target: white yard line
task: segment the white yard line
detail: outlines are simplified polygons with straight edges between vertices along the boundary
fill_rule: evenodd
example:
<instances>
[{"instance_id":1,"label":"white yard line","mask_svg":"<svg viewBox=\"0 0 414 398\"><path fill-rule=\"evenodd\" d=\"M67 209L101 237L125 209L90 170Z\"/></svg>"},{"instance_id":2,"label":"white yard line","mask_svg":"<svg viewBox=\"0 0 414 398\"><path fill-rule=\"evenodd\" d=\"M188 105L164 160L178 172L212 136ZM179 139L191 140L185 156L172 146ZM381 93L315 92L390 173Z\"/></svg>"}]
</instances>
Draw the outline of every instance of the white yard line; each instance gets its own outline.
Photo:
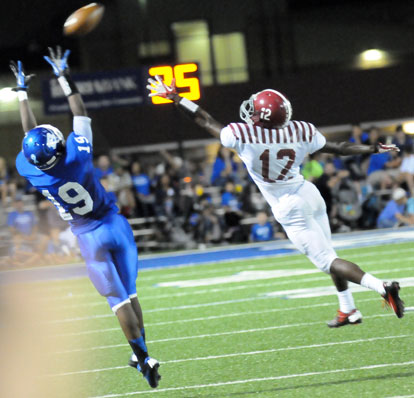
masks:
<instances>
[{"instance_id":1,"label":"white yard line","mask_svg":"<svg viewBox=\"0 0 414 398\"><path fill-rule=\"evenodd\" d=\"M289 285L319 281L326 281L327 279L326 275L319 276L300 279L296 275L294 279L290 279L281 281L279 278L275 278L270 282L253 284L253 283L234 286L227 286L219 288L201 289L179 292L161 294L150 296L140 295L140 299L141 303L151 300L155 300L167 298L169 299L173 298L207 294L241 290L253 288L285 285ZM95 301L75 304L63 305L59 306L59 309L68 309L84 307L103 306L108 306L107 302L101 297L99 297L99 301ZM405 271L413 271L414 267L410 267L406 268L402 268L387 270L378 270L370 271L370 273L375 275L384 274L388 274ZM94 296L98 297L97 292ZM78 297L74 295L74 299ZM285 280L288 277L284 277Z\"/></svg>"},{"instance_id":2,"label":"white yard line","mask_svg":"<svg viewBox=\"0 0 414 398\"><path fill-rule=\"evenodd\" d=\"M173 341L177 341L208 338L221 336L242 334L249 333L264 332L272 330L292 328L293 327L305 327L324 324L324 322L318 321L314 322L309 322L292 324L276 325L267 327L228 331L226 332L213 333L198 335L175 337L147 341L148 344L161 343ZM76 352L80 352L102 350L129 346L129 344L122 343L118 344L80 348L54 352L54 354L67 354ZM395 316L394 314L379 314L363 317L366 319Z\"/></svg>"},{"instance_id":3,"label":"white yard line","mask_svg":"<svg viewBox=\"0 0 414 398\"><path fill-rule=\"evenodd\" d=\"M246 266L232 266L224 268L218 267L216 269L202 270L202 264L196 265L197 269L190 271L187 266L181 267L177 267L181 272L170 273L165 273L166 269L160 268L152 270L145 270L144 273L148 271L164 271L162 279L174 278L178 277L195 275L201 277L204 275L215 274L225 272L230 272L245 269L266 268L270 267L303 264L310 264L306 257L301 255L301 259L289 259L294 255L281 258L277 258L269 257L268 261L264 264L254 264ZM347 255L346 258L352 260L354 257L356 260L368 257L376 257L377 260L363 263L363 266L378 263L378 251L364 253ZM414 253L414 249L408 248L410 249L395 250L391 250L381 253L381 262L386 261L387 256L392 256L396 254L409 253ZM148 276L140 274L138 278L139 283L143 282L154 281L158 282L161 278L158 272L157 275ZM55 299L69 299L75 297L83 297L97 295L97 293L90 293L77 295L72 292L68 292L63 296L59 296ZM39 289L40 293L57 290L60 291L67 288L66 284L63 286L52 286ZM248 261L253 259L247 258L245 259L237 259L237 261ZM395 262L395 259L390 259L389 262ZM74 287L77 290L79 281ZM85 279L86 285L91 283ZM371 271L369 272L373 273L376 271Z\"/></svg>"},{"instance_id":4,"label":"white yard line","mask_svg":"<svg viewBox=\"0 0 414 398\"><path fill-rule=\"evenodd\" d=\"M199 361L217 359L250 355L262 355L276 352L297 350L327 347L338 345L364 343L371 342L380 340L395 339L410 337L413 337L410 335L398 335L394 336L376 337L371 338L351 340L309 345L287 347L264 350L245 352L239 352L235 353L201 357L188 358L165 361L160 361L161 365L179 363L184 362ZM127 366L117 366L108 368L85 370L52 374L48 376L65 376L79 374L92 373L130 368Z\"/></svg>"},{"instance_id":5,"label":"white yard line","mask_svg":"<svg viewBox=\"0 0 414 398\"><path fill-rule=\"evenodd\" d=\"M390 367L414 365L414 361L408 361L410 362L394 363L388 363L371 365L344 369L336 369L325 371L302 373L270 377L246 379L224 382L177 387L167 388L163 388L155 390L138 391L116 394L103 395L91 397L89 398L109 398L124 397L133 395L153 393L160 393L170 391L179 391L195 389L207 388L250 383L271 381L295 378L325 375L330 374L352 372L364 370L376 369Z\"/></svg>"},{"instance_id":6,"label":"white yard line","mask_svg":"<svg viewBox=\"0 0 414 398\"><path fill-rule=\"evenodd\" d=\"M243 316L258 315L268 313L290 311L295 311L305 309L309 309L321 307L333 306L337 305L337 302L329 302L327 303L322 303L310 305L298 306L294 307L276 308L258 311L249 311L230 313L203 317L180 319L168 321L154 322L150 322L145 324L146 327L162 326L174 324L191 323L198 321L207 321L209 320ZM78 332L73 332L56 335L57 336L75 336L116 331L120 331L120 327L113 327L115 328L97 329L89 330ZM377 298L359 299L357 303L375 301L380 300ZM404 295L404 297L410 297L413 295Z\"/></svg>"},{"instance_id":7,"label":"white yard line","mask_svg":"<svg viewBox=\"0 0 414 398\"><path fill-rule=\"evenodd\" d=\"M145 309L144 312L146 313L162 312L176 310L188 309L192 309L204 307L224 305L237 303L242 302L255 301L259 300L274 299L276 297L260 296L224 301L213 302L198 304L178 306L172 307L164 307L153 309ZM79 317L77 317L48 321L44 323L49 324L55 324L71 322L78 321L91 320L99 318L110 318L115 316L112 312L107 314L94 315ZM381 300L379 298L363 300L358 300L358 302L365 301ZM411 295L404 294L404 297L410 297ZM293 308L299 308L298 306ZM370 290L366 290L367 292Z\"/></svg>"}]
</instances>

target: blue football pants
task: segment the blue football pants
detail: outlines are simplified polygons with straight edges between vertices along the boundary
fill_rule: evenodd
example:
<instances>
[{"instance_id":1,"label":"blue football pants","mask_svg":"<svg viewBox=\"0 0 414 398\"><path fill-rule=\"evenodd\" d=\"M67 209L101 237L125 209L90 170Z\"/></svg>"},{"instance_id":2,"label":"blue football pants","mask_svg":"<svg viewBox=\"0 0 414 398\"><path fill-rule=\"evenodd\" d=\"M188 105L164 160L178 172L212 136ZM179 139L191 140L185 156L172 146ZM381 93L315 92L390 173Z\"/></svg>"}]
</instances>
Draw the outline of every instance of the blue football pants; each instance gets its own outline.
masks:
<instances>
[{"instance_id":1,"label":"blue football pants","mask_svg":"<svg viewBox=\"0 0 414 398\"><path fill-rule=\"evenodd\" d=\"M116 214L111 214L104 218L102 224L97 228L91 231L78 235L78 241L82 255L86 262L89 277L96 289L101 295L106 297L111 308L115 313L118 308L130 301L130 298L136 297L136 281L138 273L138 255L136 246L131 228L128 222L122 215Z\"/></svg>"}]
</instances>

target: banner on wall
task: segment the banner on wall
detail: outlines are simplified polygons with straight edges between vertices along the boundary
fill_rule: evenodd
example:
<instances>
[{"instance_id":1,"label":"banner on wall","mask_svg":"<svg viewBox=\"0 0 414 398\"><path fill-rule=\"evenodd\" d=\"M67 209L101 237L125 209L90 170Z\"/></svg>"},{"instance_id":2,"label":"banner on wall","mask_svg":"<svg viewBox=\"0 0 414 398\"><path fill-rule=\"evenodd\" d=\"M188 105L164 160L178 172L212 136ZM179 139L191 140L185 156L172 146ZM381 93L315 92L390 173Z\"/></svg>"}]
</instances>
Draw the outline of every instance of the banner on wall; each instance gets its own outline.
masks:
<instances>
[{"instance_id":1,"label":"banner on wall","mask_svg":"<svg viewBox=\"0 0 414 398\"><path fill-rule=\"evenodd\" d=\"M123 70L80 74L73 74L72 77L84 101L86 108L90 110L114 107L142 105L146 98L146 91L142 76L141 70L137 69L127 71ZM53 114L66 113L70 111L67 99L64 94L56 78L51 79L42 81L42 91L45 114Z\"/></svg>"}]
</instances>

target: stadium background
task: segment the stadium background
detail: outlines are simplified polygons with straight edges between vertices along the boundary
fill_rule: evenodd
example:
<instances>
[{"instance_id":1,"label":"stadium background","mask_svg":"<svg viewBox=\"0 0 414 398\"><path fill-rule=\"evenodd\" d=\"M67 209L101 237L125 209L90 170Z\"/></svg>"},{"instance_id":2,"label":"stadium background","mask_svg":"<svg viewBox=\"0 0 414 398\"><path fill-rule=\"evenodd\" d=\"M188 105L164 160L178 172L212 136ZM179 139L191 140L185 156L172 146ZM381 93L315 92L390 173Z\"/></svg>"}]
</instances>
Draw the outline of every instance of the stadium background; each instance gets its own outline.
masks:
<instances>
[{"instance_id":1,"label":"stadium background","mask_svg":"<svg viewBox=\"0 0 414 398\"><path fill-rule=\"evenodd\" d=\"M28 71L37 75L29 91L38 121L55 124L65 132L70 131L72 119L66 114L44 115L41 82L52 77L44 58L48 46L61 45L72 50L70 65L73 73L125 70L194 61L200 64L202 91L200 104L224 123L237 120L240 102L260 89L272 87L284 92L292 102L295 119L311 121L332 139L349 139L352 123L361 123L365 130L376 124L386 136L393 137L397 125L414 120L414 82L412 76L414 61L414 5L413 1L213 0L107 0L105 18L95 31L80 39L62 37L62 25L68 14L88 1L19 0L0 4L0 89L14 86L14 79L8 68L9 60L22 59ZM155 284L183 279L232 277L234 273L277 268L305 268L305 274L316 270L304 257L255 259L255 246L250 259L172 270L160 269L145 271L139 281L153 346L166 370L163 380L166 397L193 396L203 374L207 383L221 382L222 393L203 384L205 394L270 396L334 396L336 387L349 396L390 396L412 394L414 386L412 368L412 313L408 315L397 329L391 314L380 313L376 294L356 292L366 317L362 328L345 330L332 337L323 323L336 311L336 301L314 296L289 302L292 311L286 312L285 296L266 302L261 296L283 289L313 289L321 283L328 286L329 280L318 274L317 279L290 276L259 283L253 279L244 284L183 291L173 287L160 288ZM125 365L129 349L121 346L121 334L106 304L85 279L83 266L65 266L62 275L56 277L62 268L33 270L45 274L36 280L30 270L20 282L38 280L42 283L11 284L1 289L1 316L9 322L0 335L1 396L34 396L39 373L65 374L62 380L41 384L37 396L127 396L147 391ZM159 163L165 161L159 151L166 149L185 160L196 154L213 160L217 147L210 148L210 137L167 105L155 106L147 103L139 106L92 110L96 154L136 152L141 162ZM410 306L412 293L412 229L405 229L403 244L397 230L375 247L376 234L366 247L346 246L343 254L358 262L368 271L404 279L406 303ZM17 100L9 101L8 90L0 93L0 156L5 157L11 175L22 138ZM187 344L186 339L199 335L230 334L229 328L261 334L251 339L213 340L212 344ZM301 354L261 358L244 357L245 346L253 343L251 350L264 351L306 349ZM232 388L233 380L246 379L245 368L256 369L249 376L254 384L262 377L277 380L274 385L243 384ZM194 369L194 355L201 361L223 353L231 359ZM170 337L170 324L181 325L173 330L185 343L177 348L174 342L160 348L155 345ZM370 48L384 51L380 60L362 62L361 54ZM19 266L5 261L1 266L18 270L0 274L0 283L20 274ZM153 227L137 221L138 244L144 252L145 235L139 233ZM14 196L1 203L2 231L6 230L4 214L12 208ZM72 336L93 335L100 327L106 332L98 339L81 340ZM297 333L276 335L268 330L301 327ZM333 345L329 350L308 356L306 348ZM236 314L230 305L252 300L251 307L237 307L240 317L234 322ZM76 354L50 361L47 355L72 350ZM284 316L275 319L260 312L283 311ZM157 311L168 313L163 330ZM298 383L295 378L309 374L311 382ZM197 57L193 57L195 46L204 48ZM225 305L218 316L214 310L215 305ZM231 322L210 320L228 316ZM36 204L25 198L25 204L32 208ZM90 349L103 353L98 356L90 355ZM195 42L185 42L189 37L199 37ZM286 242L282 241L275 245L284 249ZM391 197L390 189L384 196L385 201ZM118 350L108 352L114 342ZM187 361L181 368L172 364ZM268 363L282 365L269 369ZM320 358L329 358L325 367ZM143 258L151 265L153 257ZM358 234L350 239L363 240ZM304 324L296 324L298 315ZM32 330L28 340L26 330Z\"/></svg>"},{"instance_id":2,"label":"stadium background","mask_svg":"<svg viewBox=\"0 0 414 398\"><path fill-rule=\"evenodd\" d=\"M359 1L253 0L240 1L142 0L103 1L106 7L104 19L95 31L81 39L70 39L62 36L62 25L67 15L87 1L64 1L57 7L54 1L30 1L2 2L2 25L0 65L2 87L12 86L13 79L8 69L9 59L23 59L27 69L37 74L39 79L31 87L32 98L41 102L40 80L51 76L43 57L47 47L59 44L72 50L71 63L72 72L87 72L142 67L202 60L202 105L224 123L237 120L240 100L265 87L274 87L287 94L293 105L294 117L299 120L308 120L321 127L373 121L412 118L414 108L412 66L414 61L413 38L413 3L409 1ZM98 149L189 139L206 138L206 133L189 123L179 122L171 106L156 107L146 105L95 111L91 112ZM18 113L7 104L1 103L1 155L11 157L19 147L20 142ZM371 48L387 51L388 65L384 68L361 69L357 67L359 54ZM196 41L185 44L184 22L197 22L186 30ZM70 129L70 120L64 115L50 121ZM194 46L202 47L194 57ZM42 112L40 102L36 107Z\"/></svg>"}]
</instances>

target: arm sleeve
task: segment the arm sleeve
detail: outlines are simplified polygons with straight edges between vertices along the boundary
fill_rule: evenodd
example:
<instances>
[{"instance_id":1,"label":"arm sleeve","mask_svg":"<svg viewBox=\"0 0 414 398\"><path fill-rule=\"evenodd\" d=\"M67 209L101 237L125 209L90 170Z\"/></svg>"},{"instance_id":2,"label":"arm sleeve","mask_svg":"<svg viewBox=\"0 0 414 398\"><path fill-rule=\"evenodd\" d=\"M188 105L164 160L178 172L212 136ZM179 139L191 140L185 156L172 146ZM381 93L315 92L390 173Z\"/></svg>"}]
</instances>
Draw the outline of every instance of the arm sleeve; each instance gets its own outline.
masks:
<instances>
[{"instance_id":1,"label":"arm sleeve","mask_svg":"<svg viewBox=\"0 0 414 398\"><path fill-rule=\"evenodd\" d=\"M313 135L312 139L310 143L309 153L312 154L316 152L324 147L326 143L326 139L317 129L312 126L314 130L313 131Z\"/></svg>"},{"instance_id":2,"label":"arm sleeve","mask_svg":"<svg viewBox=\"0 0 414 398\"><path fill-rule=\"evenodd\" d=\"M229 148L235 148L236 146L237 140L231 129L231 127L227 126L221 130L220 136L220 140L223 146Z\"/></svg>"},{"instance_id":3,"label":"arm sleeve","mask_svg":"<svg viewBox=\"0 0 414 398\"><path fill-rule=\"evenodd\" d=\"M76 135L80 135L86 137L91 144L92 144L92 138L93 138L91 126L91 120L89 117L85 116L74 116L73 121L73 130Z\"/></svg>"}]
</instances>

